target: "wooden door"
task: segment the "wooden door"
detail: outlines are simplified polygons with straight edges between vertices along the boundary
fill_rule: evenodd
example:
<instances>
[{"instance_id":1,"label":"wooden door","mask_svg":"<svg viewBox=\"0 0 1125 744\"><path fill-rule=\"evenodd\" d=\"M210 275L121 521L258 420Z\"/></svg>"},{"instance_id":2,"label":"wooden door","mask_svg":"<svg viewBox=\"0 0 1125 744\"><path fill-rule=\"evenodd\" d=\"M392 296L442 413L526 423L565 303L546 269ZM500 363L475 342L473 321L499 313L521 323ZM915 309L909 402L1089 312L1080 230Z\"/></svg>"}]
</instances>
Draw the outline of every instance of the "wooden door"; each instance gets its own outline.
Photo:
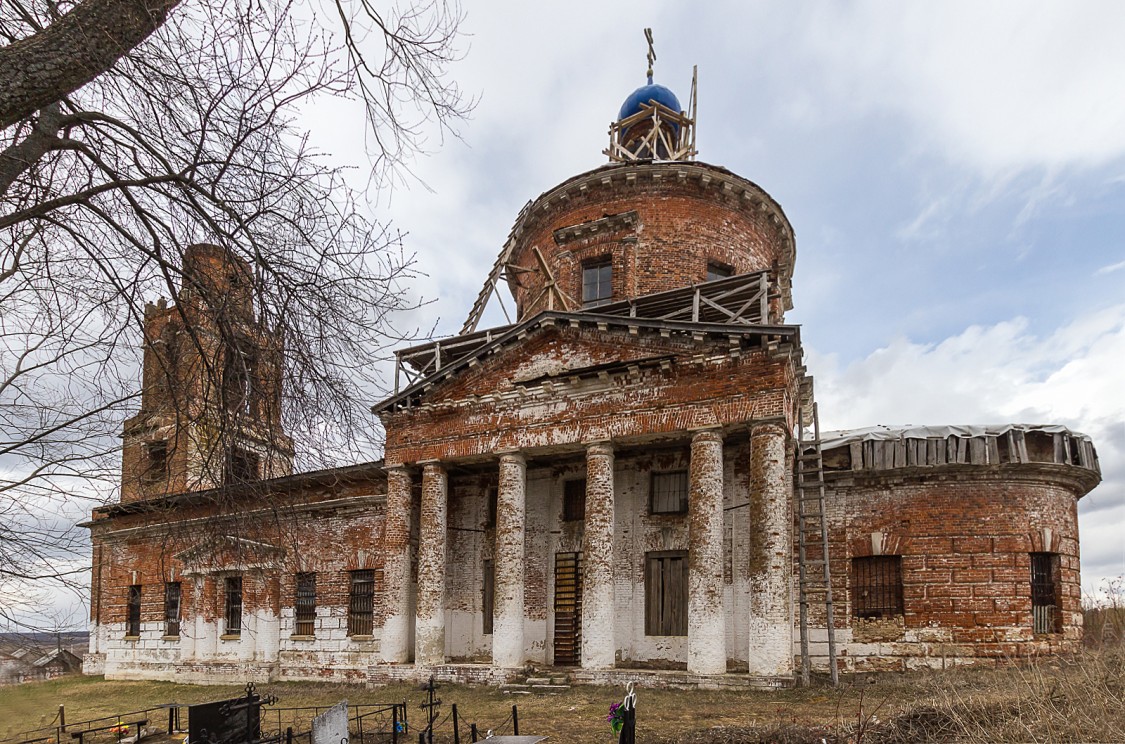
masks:
<instances>
[{"instance_id":1,"label":"wooden door","mask_svg":"<svg viewBox=\"0 0 1125 744\"><path fill-rule=\"evenodd\" d=\"M555 570L554 629L554 665L579 665L581 656L582 552L556 553Z\"/></svg>"}]
</instances>

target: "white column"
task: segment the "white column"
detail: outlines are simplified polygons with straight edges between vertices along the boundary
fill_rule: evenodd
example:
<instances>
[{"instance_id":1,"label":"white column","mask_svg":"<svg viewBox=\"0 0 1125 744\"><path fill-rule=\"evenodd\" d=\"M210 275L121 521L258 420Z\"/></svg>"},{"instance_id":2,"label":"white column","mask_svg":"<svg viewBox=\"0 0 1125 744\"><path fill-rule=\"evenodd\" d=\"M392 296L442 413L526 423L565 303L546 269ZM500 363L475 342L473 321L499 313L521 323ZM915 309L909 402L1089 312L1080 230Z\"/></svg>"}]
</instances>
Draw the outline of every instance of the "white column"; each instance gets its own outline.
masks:
<instances>
[{"instance_id":1,"label":"white column","mask_svg":"<svg viewBox=\"0 0 1125 744\"><path fill-rule=\"evenodd\" d=\"M518 453L507 453L500 456L497 508L494 610L492 665L499 668L518 668L524 665L524 628L525 538L526 459Z\"/></svg>"},{"instance_id":2,"label":"white column","mask_svg":"<svg viewBox=\"0 0 1125 744\"><path fill-rule=\"evenodd\" d=\"M597 443L587 446L587 472L582 566L583 571L581 631L581 667L589 669L606 669L615 667L615 602L614 579L614 451L609 443Z\"/></svg>"},{"instance_id":3,"label":"white column","mask_svg":"<svg viewBox=\"0 0 1125 744\"><path fill-rule=\"evenodd\" d=\"M445 589L448 480L445 468L440 463L426 463L423 469L418 561L418 586L415 634L415 664L422 666L441 665L445 660Z\"/></svg>"},{"instance_id":4,"label":"white column","mask_svg":"<svg viewBox=\"0 0 1125 744\"><path fill-rule=\"evenodd\" d=\"M387 468L387 495L384 526L384 591L385 611L381 641L381 657L384 662L393 663L409 662L410 594L410 543L412 504L412 480L409 471L403 466Z\"/></svg>"},{"instance_id":5,"label":"white column","mask_svg":"<svg viewBox=\"0 0 1125 744\"><path fill-rule=\"evenodd\" d=\"M716 675L726 673L726 633L723 597L723 455L721 434L715 431L700 431L692 437L689 482L689 535L688 658L687 663L688 671L695 674Z\"/></svg>"},{"instance_id":6,"label":"white column","mask_svg":"<svg viewBox=\"0 0 1125 744\"><path fill-rule=\"evenodd\" d=\"M750 525L750 529L757 531L758 555L752 557L750 578L749 669L750 674L769 676L789 676L793 673L792 558L792 480L786 458L788 433L782 423L758 424L752 428L750 445L751 513L761 516L759 523Z\"/></svg>"}]
</instances>

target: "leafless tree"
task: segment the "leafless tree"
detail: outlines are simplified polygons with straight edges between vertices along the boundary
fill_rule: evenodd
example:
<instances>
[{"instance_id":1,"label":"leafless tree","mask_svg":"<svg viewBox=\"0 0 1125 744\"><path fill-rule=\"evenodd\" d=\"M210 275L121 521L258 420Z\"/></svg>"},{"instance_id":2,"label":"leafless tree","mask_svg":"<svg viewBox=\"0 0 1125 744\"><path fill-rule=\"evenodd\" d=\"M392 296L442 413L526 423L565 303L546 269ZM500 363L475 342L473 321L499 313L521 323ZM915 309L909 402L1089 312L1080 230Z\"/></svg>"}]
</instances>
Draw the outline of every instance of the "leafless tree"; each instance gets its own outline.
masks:
<instances>
[{"instance_id":1,"label":"leafless tree","mask_svg":"<svg viewBox=\"0 0 1125 744\"><path fill-rule=\"evenodd\" d=\"M120 424L138 406L145 304L178 291L185 247L198 241L221 245L251 266L255 315L266 329L284 339L284 424L301 447L300 465L330 465L357 455L356 445L374 426L365 408L380 388L372 363L403 336L390 321L412 302L403 282L411 276L411 262L393 229L366 216L366 196L309 146L300 118L326 97L341 96L366 105L373 184L399 172L434 132L445 134L471 107L446 74L455 57L460 10L442 0L428 0L385 13L366 0L129 0L4 0L0 5L0 228L0 622L15 622L28 585L68 581L89 568L83 533L72 524L112 496L120 475ZM223 370L207 365L201 372L220 387ZM231 327L219 324L226 341L235 341Z\"/></svg>"}]
</instances>

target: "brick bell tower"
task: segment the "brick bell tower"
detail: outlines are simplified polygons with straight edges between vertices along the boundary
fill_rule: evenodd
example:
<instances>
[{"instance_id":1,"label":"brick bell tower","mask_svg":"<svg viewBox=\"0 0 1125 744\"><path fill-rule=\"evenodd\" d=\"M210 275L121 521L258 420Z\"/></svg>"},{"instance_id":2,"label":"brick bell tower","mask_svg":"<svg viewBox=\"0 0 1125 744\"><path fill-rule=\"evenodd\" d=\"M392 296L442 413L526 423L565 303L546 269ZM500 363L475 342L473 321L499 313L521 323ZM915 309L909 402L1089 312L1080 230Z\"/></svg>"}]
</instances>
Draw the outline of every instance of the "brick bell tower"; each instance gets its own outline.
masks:
<instances>
[{"instance_id":1,"label":"brick bell tower","mask_svg":"<svg viewBox=\"0 0 1125 744\"><path fill-rule=\"evenodd\" d=\"M791 283L795 260L795 236L781 206L763 188L723 167L696 161L695 130L696 88L694 72L689 104L685 111L672 89L653 82L652 62L655 57L650 48L647 82L627 96L609 130L608 164L572 177L525 205L460 333L473 333L500 280L506 281L517 305L508 322L520 322L545 310L618 313L625 302L735 277L760 276L759 288L738 289L739 280L712 292L709 305L679 319L768 324L784 323L784 312L792 308ZM753 304L755 312L751 319L744 310Z\"/></svg>"},{"instance_id":2,"label":"brick bell tower","mask_svg":"<svg viewBox=\"0 0 1125 744\"><path fill-rule=\"evenodd\" d=\"M283 346L280 338L256 319L253 304L253 275L248 264L223 247L197 243L184 253L181 286L172 305L164 299L146 306L141 410L124 423L121 502L128 503L184 492L204 490L292 474L292 442L282 429L281 404Z\"/></svg>"}]
</instances>

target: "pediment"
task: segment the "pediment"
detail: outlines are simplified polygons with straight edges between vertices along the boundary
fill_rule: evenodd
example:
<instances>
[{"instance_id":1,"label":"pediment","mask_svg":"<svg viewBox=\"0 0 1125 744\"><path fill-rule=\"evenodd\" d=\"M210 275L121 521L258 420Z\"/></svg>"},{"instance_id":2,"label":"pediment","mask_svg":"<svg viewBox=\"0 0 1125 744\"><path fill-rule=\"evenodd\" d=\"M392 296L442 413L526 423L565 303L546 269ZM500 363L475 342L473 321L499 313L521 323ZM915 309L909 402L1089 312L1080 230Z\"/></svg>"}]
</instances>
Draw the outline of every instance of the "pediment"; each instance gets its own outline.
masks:
<instances>
[{"instance_id":1,"label":"pediment","mask_svg":"<svg viewBox=\"0 0 1125 744\"><path fill-rule=\"evenodd\" d=\"M658 360L661 366L718 355L736 356L757 351L786 349L799 355L799 330L797 326L729 324L681 321L598 314L589 310L578 313L547 311L516 325L441 340L397 352L396 394L371 408L381 414L423 405L517 392L527 380L555 376L573 376L595 369L599 375L611 374L611 368L626 368ZM408 383L404 389L398 386L400 374Z\"/></svg>"},{"instance_id":2,"label":"pediment","mask_svg":"<svg viewBox=\"0 0 1125 744\"><path fill-rule=\"evenodd\" d=\"M581 378L605 380L608 376L638 368L673 364L678 357L694 353L690 344L670 339L648 339L630 338L627 334L604 331L594 328L579 328L547 326L536 330L517 342L505 347L434 386L424 394L422 402L436 404L448 401L517 393L522 389L559 380Z\"/></svg>"},{"instance_id":3,"label":"pediment","mask_svg":"<svg viewBox=\"0 0 1125 744\"><path fill-rule=\"evenodd\" d=\"M286 556L286 549L265 542L229 535L214 535L174 555L184 566L184 575L274 567Z\"/></svg>"}]
</instances>

